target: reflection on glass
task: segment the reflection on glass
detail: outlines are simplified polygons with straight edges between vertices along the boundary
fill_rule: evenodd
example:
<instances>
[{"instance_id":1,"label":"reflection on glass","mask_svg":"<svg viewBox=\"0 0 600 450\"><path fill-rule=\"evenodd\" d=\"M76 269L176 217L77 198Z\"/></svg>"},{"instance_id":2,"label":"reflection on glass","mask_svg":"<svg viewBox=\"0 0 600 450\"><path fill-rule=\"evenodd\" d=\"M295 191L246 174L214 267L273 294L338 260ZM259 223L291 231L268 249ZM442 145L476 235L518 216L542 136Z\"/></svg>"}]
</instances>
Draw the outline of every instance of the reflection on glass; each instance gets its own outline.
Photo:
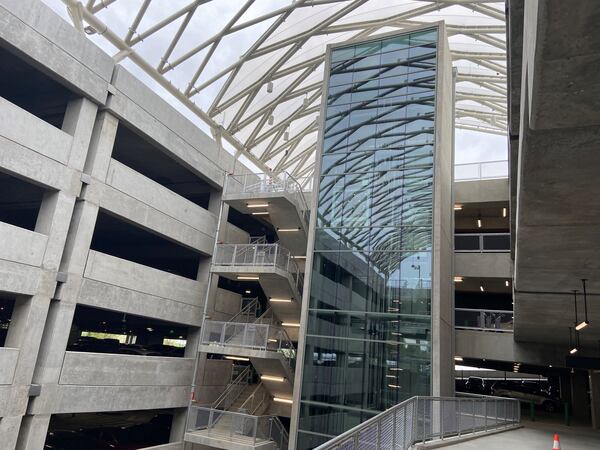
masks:
<instances>
[{"instance_id":1,"label":"reflection on glass","mask_svg":"<svg viewBox=\"0 0 600 450\"><path fill-rule=\"evenodd\" d=\"M334 49L331 56L318 195L318 201L299 425L299 448L311 448L323 442L323 436L337 435L408 397L430 394L431 340L432 224L437 42L437 28Z\"/></svg>"}]
</instances>

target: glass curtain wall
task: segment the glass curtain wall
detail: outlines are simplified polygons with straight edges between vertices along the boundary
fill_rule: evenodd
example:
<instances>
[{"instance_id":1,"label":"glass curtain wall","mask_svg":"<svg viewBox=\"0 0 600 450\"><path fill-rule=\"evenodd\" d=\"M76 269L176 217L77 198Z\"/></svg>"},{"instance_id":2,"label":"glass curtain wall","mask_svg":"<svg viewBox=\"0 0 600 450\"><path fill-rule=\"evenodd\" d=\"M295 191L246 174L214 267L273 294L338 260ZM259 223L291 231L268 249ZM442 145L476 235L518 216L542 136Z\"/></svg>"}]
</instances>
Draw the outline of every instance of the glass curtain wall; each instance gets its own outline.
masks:
<instances>
[{"instance_id":1,"label":"glass curtain wall","mask_svg":"<svg viewBox=\"0 0 600 450\"><path fill-rule=\"evenodd\" d=\"M299 424L298 449L312 448L411 396L430 395L431 340L431 304L433 177L437 44L437 28L331 49L330 66L318 195L318 201Z\"/></svg>"}]
</instances>

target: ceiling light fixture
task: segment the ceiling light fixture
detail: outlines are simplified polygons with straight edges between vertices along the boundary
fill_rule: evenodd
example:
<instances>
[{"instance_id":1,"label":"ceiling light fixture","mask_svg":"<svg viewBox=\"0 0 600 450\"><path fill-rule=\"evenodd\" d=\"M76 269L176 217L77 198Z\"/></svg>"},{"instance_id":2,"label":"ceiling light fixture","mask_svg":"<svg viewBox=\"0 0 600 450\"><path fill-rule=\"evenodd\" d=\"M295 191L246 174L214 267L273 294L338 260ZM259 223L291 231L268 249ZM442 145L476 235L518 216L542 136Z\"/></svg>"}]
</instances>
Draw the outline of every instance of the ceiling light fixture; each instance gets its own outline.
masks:
<instances>
[{"instance_id":1,"label":"ceiling light fixture","mask_svg":"<svg viewBox=\"0 0 600 450\"><path fill-rule=\"evenodd\" d=\"M252 292L249 290L245 290L246 295L247 294L250 294Z\"/></svg>"},{"instance_id":2,"label":"ceiling light fixture","mask_svg":"<svg viewBox=\"0 0 600 450\"><path fill-rule=\"evenodd\" d=\"M273 400L273 401L281 403L292 404L293 402L293 400L291 399L287 399L278 397L274 397Z\"/></svg>"},{"instance_id":3,"label":"ceiling light fixture","mask_svg":"<svg viewBox=\"0 0 600 450\"><path fill-rule=\"evenodd\" d=\"M282 323L281 325L285 327L300 327L300 325L299 323L295 323L283 322Z\"/></svg>"},{"instance_id":4,"label":"ceiling light fixture","mask_svg":"<svg viewBox=\"0 0 600 450\"><path fill-rule=\"evenodd\" d=\"M477 221L477 226L478 228L482 228L482 222L481 215L479 215Z\"/></svg>"},{"instance_id":5,"label":"ceiling light fixture","mask_svg":"<svg viewBox=\"0 0 600 450\"><path fill-rule=\"evenodd\" d=\"M270 302L283 303L291 303L292 301L292 299L276 298L270 298L269 300Z\"/></svg>"},{"instance_id":6,"label":"ceiling light fixture","mask_svg":"<svg viewBox=\"0 0 600 450\"><path fill-rule=\"evenodd\" d=\"M291 232L300 231L301 228L297 227L299 228L277 228L277 231L280 232Z\"/></svg>"},{"instance_id":7,"label":"ceiling light fixture","mask_svg":"<svg viewBox=\"0 0 600 450\"><path fill-rule=\"evenodd\" d=\"M485 292L485 290L482 283L481 282L479 288L481 292Z\"/></svg>"},{"instance_id":8,"label":"ceiling light fixture","mask_svg":"<svg viewBox=\"0 0 600 450\"><path fill-rule=\"evenodd\" d=\"M454 282L457 283L463 282L464 280L465 279L461 276L455 276L454 278Z\"/></svg>"},{"instance_id":9,"label":"ceiling light fixture","mask_svg":"<svg viewBox=\"0 0 600 450\"><path fill-rule=\"evenodd\" d=\"M261 375L261 380L279 382L284 382L285 380L285 378L284 377L265 375Z\"/></svg>"},{"instance_id":10,"label":"ceiling light fixture","mask_svg":"<svg viewBox=\"0 0 600 450\"><path fill-rule=\"evenodd\" d=\"M454 210L456 211L460 211L463 210L463 205L459 204L455 204L454 206Z\"/></svg>"},{"instance_id":11,"label":"ceiling light fixture","mask_svg":"<svg viewBox=\"0 0 600 450\"><path fill-rule=\"evenodd\" d=\"M225 356L225 359L239 361L249 361L249 358L234 356Z\"/></svg>"},{"instance_id":12,"label":"ceiling light fixture","mask_svg":"<svg viewBox=\"0 0 600 450\"><path fill-rule=\"evenodd\" d=\"M509 280L506 280L505 282L505 286L508 287L510 286L510 284Z\"/></svg>"},{"instance_id":13,"label":"ceiling light fixture","mask_svg":"<svg viewBox=\"0 0 600 450\"><path fill-rule=\"evenodd\" d=\"M584 300L585 320L577 324L575 328L578 331L588 326L589 324L588 316L587 303L587 296L586 283L587 279L582 279L583 290Z\"/></svg>"},{"instance_id":14,"label":"ceiling light fixture","mask_svg":"<svg viewBox=\"0 0 600 450\"><path fill-rule=\"evenodd\" d=\"M252 215L258 216L269 215L269 212L265 211L261 211L259 212L252 212Z\"/></svg>"},{"instance_id":15,"label":"ceiling light fixture","mask_svg":"<svg viewBox=\"0 0 600 450\"><path fill-rule=\"evenodd\" d=\"M504 207L502 209L502 217L505 218L506 218L507 214L507 209L508 208Z\"/></svg>"},{"instance_id":16,"label":"ceiling light fixture","mask_svg":"<svg viewBox=\"0 0 600 450\"><path fill-rule=\"evenodd\" d=\"M572 355L578 352L578 348L577 341L574 346L573 342L572 333L572 329L573 328L569 327L569 338L570 346L569 344L570 351L568 352ZM576 339L578 342L578 334L576 331Z\"/></svg>"},{"instance_id":17,"label":"ceiling light fixture","mask_svg":"<svg viewBox=\"0 0 600 450\"><path fill-rule=\"evenodd\" d=\"M260 279L259 276L255 275L238 275L237 278L239 280L258 280Z\"/></svg>"},{"instance_id":18,"label":"ceiling light fixture","mask_svg":"<svg viewBox=\"0 0 600 450\"><path fill-rule=\"evenodd\" d=\"M455 355L454 360L458 362L462 362L463 360L463 358L459 356L456 356Z\"/></svg>"},{"instance_id":19,"label":"ceiling light fixture","mask_svg":"<svg viewBox=\"0 0 600 450\"><path fill-rule=\"evenodd\" d=\"M247 206L249 208L264 208L269 206L269 203L262 203L252 204L248 203Z\"/></svg>"}]
</instances>

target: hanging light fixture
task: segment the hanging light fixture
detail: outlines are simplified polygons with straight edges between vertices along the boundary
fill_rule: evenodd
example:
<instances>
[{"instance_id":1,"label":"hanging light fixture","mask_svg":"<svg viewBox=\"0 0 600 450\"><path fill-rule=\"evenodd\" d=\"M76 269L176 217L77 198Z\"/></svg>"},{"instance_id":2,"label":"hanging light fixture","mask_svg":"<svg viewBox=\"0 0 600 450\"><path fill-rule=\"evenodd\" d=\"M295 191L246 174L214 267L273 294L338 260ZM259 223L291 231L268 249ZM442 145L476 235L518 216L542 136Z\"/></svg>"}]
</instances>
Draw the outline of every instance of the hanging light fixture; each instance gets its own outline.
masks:
<instances>
[{"instance_id":1,"label":"hanging light fixture","mask_svg":"<svg viewBox=\"0 0 600 450\"><path fill-rule=\"evenodd\" d=\"M589 325L587 308L587 304L586 279L582 279L583 288L584 302L585 316L585 320L579 323L577 323L575 328L578 332ZM577 321L577 308L576 310L576 323Z\"/></svg>"},{"instance_id":2,"label":"hanging light fixture","mask_svg":"<svg viewBox=\"0 0 600 450\"><path fill-rule=\"evenodd\" d=\"M569 343L570 341L569 349L570 347L569 353L572 355L578 352L578 342L577 342L573 343L572 331L572 327L569 327ZM576 332L576 338L578 337L578 334ZM577 341L578 341L578 339L576 339Z\"/></svg>"}]
</instances>

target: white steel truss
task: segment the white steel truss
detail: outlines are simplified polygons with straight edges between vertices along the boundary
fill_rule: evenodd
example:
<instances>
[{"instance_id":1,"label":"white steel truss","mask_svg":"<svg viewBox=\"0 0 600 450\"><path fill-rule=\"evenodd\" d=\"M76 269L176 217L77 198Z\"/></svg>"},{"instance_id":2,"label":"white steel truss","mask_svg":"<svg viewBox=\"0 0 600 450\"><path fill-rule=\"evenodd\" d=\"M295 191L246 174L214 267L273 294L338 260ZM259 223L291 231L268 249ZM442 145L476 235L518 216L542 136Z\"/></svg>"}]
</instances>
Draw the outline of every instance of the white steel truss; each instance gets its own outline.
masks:
<instances>
[{"instance_id":1,"label":"white steel truss","mask_svg":"<svg viewBox=\"0 0 600 450\"><path fill-rule=\"evenodd\" d=\"M445 20L448 31L453 62L457 70L456 105L456 126L463 129L505 135L507 122L505 17L504 0L88 0L63 0L76 28L86 33L101 46L112 45L115 61L128 60L142 70L207 124L214 134L223 138L262 170L276 173L286 171L297 177L310 176L314 164L326 45L333 43Z\"/></svg>"}]
</instances>

